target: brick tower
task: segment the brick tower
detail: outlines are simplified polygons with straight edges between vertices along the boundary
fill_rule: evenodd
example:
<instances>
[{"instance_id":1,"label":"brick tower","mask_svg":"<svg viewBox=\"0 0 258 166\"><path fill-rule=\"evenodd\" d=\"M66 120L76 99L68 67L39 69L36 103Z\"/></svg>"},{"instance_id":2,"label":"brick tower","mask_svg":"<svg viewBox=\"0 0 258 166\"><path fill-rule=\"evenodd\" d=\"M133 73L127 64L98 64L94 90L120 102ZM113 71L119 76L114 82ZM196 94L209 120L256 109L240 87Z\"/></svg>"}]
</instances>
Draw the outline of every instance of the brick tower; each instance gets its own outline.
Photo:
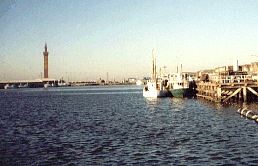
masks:
<instances>
[{"instance_id":1,"label":"brick tower","mask_svg":"<svg viewBox=\"0 0 258 166\"><path fill-rule=\"evenodd\" d=\"M44 60L44 78L48 78L48 56L47 45L45 42L45 51L43 52Z\"/></svg>"}]
</instances>

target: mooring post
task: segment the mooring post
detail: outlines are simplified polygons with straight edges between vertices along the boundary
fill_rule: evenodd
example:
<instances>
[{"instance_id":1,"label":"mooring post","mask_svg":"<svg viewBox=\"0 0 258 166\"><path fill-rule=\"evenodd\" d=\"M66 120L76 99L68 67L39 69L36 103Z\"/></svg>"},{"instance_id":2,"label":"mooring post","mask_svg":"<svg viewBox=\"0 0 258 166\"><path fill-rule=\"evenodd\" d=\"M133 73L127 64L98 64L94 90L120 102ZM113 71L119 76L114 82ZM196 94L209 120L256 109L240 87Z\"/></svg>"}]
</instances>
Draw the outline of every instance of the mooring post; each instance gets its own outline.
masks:
<instances>
[{"instance_id":1,"label":"mooring post","mask_svg":"<svg viewBox=\"0 0 258 166\"><path fill-rule=\"evenodd\" d=\"M221 88L220 84L217 88L217 98L218 102L221 102Z\"/></svg>"},{"instance_id":2,"label":"mooring post","mask_svg":"<svg viewBox=\"0 0 258 166\"><path fill-rule=\"evenodd\" d=\"M245 86L241 89L243 89L243 101L246 102L247 102L247 93L246 86Z\"/></svg>"}]
</instances>

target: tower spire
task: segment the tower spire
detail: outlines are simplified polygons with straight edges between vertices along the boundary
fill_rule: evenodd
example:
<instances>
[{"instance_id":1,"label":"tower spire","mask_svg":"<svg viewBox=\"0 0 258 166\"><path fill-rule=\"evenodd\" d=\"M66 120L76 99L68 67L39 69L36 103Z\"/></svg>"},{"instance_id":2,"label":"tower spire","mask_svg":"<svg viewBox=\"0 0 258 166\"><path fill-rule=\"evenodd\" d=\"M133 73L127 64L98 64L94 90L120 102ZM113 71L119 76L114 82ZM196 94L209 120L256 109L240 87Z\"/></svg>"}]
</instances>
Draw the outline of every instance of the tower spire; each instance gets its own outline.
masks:
<instances>
[{"instance_id":1,"label":"tower spire","mask_svg":"<svg viewBox=\"0 0 258 166\"><path fill-rule=\"evenodd\" d=\"M45 43L45 51L43 52L44 62L44 78L48 78L48 54L47 47L47 43Z\"/></svg>"},{"instance_id":2,"label":"tower spire","mask_svg":"<svg viewBox=\"0 0 258 166\"><path fill-rule=\"evenodd\" d=\"M47 52L47 43L45 41L45 52Z\"/></svg>"}]
</instances>

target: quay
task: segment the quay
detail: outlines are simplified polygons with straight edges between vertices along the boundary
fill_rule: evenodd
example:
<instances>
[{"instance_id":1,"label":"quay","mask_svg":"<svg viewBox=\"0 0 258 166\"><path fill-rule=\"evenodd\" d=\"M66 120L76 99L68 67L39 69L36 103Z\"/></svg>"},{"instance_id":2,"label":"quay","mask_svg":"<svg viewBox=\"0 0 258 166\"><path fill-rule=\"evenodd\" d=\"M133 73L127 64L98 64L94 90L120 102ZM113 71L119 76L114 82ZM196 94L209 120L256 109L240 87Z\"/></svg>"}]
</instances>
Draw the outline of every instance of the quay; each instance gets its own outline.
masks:
<instances>
[{"instance_id":1,"label":"quay","mask_svg":"<svg viewBox=\"0 0 258 166\"><path fill-rule=\"evenodd\" d=\"M207 81L208 82L203 81L197 82L197 92L196 96L208 100L215 102L223 103L232 102L253 102L258 101L258 82L257 82L253 80L247 75L232 75L234 76L229 76L225 78L220 78L215 80Z\"/></svg>"},{"instance_id":2,"label":"quay","mask_svg":"<svg viewBox=\"0 0 258 166\"><path fill-rule=\"evenodd\" d=\"M20 86L25 86L26 84L26 87L31 88L39 88L44 87L45 84L50 84L52 86L58 86L58 80L49 78L41 78L43 79L27 80L16 80L4 81L0 81L0 89L5 89L3 88L7 85L13 86L14 88L18 88Z\"/></svg>"},{"instance_id":3,"label":"quay","mask_svg":"<svg viewBox=\"0 0 258 166\"><path fill-rule=\"evenodd\" d=\"M258 82L255 80L249 78L252 78L248 75L228 75L226 76L217 76L211 78L211 80L207 81L200 81L196 83L197 87L197 95L196 93L197 98L202 98L213 102L225 104L223 103L238 103L257 102L258 100ZM254 121L258 124L258 111L256 110L251 110L246 107L242 108L240 108L236 111L242 116Z\"/></svg>"}]
</instances>

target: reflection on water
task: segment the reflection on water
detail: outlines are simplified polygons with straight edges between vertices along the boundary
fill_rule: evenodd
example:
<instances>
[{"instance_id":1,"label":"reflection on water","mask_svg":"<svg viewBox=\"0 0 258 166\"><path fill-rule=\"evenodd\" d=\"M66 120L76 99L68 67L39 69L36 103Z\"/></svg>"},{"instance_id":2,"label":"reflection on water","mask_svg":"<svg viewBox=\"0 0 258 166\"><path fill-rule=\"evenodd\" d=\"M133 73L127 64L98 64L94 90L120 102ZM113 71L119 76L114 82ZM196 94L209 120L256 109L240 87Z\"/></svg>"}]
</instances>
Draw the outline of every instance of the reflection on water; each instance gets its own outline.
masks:
<instances>
[{"instance_id":1,"label":"reflection on water","mask_svg":"<svg viewBox=\"0 0 258 166\"><path fill-rule=\"evenodd\" d=\"M254 122L240 117L236 112L237 106L224 106L207 102L202 100L173 98L149 99L142 97L142 90L135 86L113 86L115 87L59 88L18 90L6 91L0 91L0 165L73 165L122 165L126 164L151 165L215 165L224 164L245 165L258 163L258 125ZM253 108L258 108L254 104Z\"/></svg>"},{"instance_id":2,"label":"reflection on water","mask_svg":"<svg viewBox=\"0 0 258 166\"><path fill-rule=\"evenodd\" d=\"M160 102L161 99L159 98L145 98L146 105L149 110L155 110L158 106Z\"/></svg>"}]
</instances>

